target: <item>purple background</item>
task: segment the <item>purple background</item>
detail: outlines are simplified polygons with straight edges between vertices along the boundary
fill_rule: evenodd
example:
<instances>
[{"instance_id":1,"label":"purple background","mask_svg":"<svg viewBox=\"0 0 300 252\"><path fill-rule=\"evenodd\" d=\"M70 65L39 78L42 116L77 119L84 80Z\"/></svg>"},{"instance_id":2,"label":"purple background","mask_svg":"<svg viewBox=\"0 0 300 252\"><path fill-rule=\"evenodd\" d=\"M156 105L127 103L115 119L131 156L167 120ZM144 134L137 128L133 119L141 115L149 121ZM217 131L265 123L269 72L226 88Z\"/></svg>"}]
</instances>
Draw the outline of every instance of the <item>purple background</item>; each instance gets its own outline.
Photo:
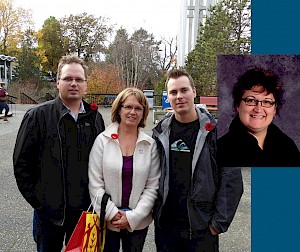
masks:
<instances>
[{"instance_id":1,"label":"purple background","mask_svg":"<svg viewBox=\"0 0 300 252\"><path fill-rule=\"evenodd\" d=\"M276 115L273 121L284 133L294 140L294 141L300 151L300 55L220 55L218 58L218 71L217 69L218 79L218 137L220 137L226 133L231 122L235 114L232 103L233 101L231 93L233 85L236 83L239 76L249 69L255 66L270 70L276 73L283 84L285 101L280 112L280 116Z\"/></svg>"}]
</instances>

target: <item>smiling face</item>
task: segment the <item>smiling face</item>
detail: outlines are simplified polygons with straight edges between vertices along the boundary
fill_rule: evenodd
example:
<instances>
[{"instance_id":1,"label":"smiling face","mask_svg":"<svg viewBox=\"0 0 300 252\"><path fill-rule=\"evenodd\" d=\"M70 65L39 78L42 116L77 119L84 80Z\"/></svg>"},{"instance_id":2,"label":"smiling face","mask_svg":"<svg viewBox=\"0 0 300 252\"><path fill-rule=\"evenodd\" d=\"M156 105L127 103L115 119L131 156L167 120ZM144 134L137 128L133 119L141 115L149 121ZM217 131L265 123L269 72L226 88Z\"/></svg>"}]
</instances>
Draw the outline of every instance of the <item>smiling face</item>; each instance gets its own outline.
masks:
<instances>
[{"instance_id":1,"label":"smiling face","mask_svg":"<svg viewBox=\"0 0 300 252\"><path fill-rule=\"evenodd\" d=\"M83 67L80 64L76 63L70 63L72 64L67 64L62 67L61 71L60 78L57 82L57 87L59 90L59 94L63 102L67 105L75 101L80 101L84 95L85 92L87 88L87 83L88 82L84 81L81 83L76 82L74 79L82 80L86 80ZM71 82L66 80L69 78L74 78Z\"/></svg>"},{"instance_id":2,"label":"smiling face","mask_svg":"<svg viewBox=\"0 0 300 252\"><path fill-rule=\"evenodd\" d=\"M128 127L135 127L137 128L143 117L144 109L142 105L134 95L131 95L127 97L127 98L123 103L119 111L119 113L121 120L120 124L122 124Z\"/></svg>"},{"instance_id":3,"label":"smiling face","mask_svg":"<svg viewBox=\"0 0 300 252\"><path fill-rule=\"evenodd\" d=\"M269 108L263 107L260 102L258 102L256 106L249 106L242 100L238 106L237 105L237 110L240 120L245 127L247 127L248 131L254 135L260 133L266 133L268 127L272 121L276 113L276 104ZM270 101L275 101L273 94L269 94L265 91L261 92L259 87L255 86L250 90L246 90L242 98L246 98L246 97L255 99L261 101L265 100Z\"/></svg>"}]
</instances>

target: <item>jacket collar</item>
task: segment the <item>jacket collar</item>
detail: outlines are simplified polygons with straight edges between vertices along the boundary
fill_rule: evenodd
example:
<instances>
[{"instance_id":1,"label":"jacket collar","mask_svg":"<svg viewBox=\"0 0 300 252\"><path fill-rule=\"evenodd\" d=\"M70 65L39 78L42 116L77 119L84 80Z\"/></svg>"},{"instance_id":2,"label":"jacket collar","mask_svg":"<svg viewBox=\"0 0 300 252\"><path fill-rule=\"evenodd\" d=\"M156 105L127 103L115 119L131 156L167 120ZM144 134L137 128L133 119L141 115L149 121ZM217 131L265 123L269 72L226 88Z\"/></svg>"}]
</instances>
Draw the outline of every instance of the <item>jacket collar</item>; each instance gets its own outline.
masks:
<instances>
[{"instance_id":1,"label":"jacket collar","mask_svg":"<svg viewBox=\"0 0 300 252\"><path fill-rule=\"evenodd\" d=\"M69 109L64 104L59 96L58 96L53 100L55 101L53 101L55 105L58 109L59 118L63 117L66 113L69 113ZM90 106L87 102L86 103L83 99L81 105L82 103L84 110L87 112L85 113L90 113L94 111L92 110L91 110Z\"/></svg>"},{"instance_id":2,"label":"jacket collar","mask_svg":"<svg viewBox=\"0 0 300 252\"><path fill-rule=\"evenodd\" d=\"M249 138L254 139L257 141L255 137L249 133L248 133L247 129L241 122L238 115L236 115L232 121L229 127L229 132L234 135L237 135L239 139L240 138ZM275 141L277 140L279 135L285 135L272 121L268 127L266 137L265 139L272 140L270 141Z\"/></svg>"},{"instance_id":3,"label":"jacket collar","mask_svg":"<svg viewBox=\"0 0 300 252\"><path fill-rule=\"evenodd\" d=\"M106 129L103 133L104 136L108 138L115 139L117 140L119 124L120 123L114 122L106 128ZM152 140L153 142L153 139L145 133L139 128L138 129L138 136L137 143L141 141L145 141L149 143L151 143Z\"/></svg>"},{"instance_id":4,"label":"jacket collar","mask_svg":"<svg viewBox=\"0 0 300 252\"><path fill-rule=\"evenodd\" d=\"M198 108L195 106L196 111L197 111L199 123L200 123L200 131L204 133L208 133L213 127L214 129L216 126L216 122L214 118L202 108ZM155 128L155 130L159 133L161 133L170 128L170 125L175 116L173 112L169 112L161 122ZM208 131L208 126L212 126L212 128L210 128Z\"/></svg>"}]
</instances>

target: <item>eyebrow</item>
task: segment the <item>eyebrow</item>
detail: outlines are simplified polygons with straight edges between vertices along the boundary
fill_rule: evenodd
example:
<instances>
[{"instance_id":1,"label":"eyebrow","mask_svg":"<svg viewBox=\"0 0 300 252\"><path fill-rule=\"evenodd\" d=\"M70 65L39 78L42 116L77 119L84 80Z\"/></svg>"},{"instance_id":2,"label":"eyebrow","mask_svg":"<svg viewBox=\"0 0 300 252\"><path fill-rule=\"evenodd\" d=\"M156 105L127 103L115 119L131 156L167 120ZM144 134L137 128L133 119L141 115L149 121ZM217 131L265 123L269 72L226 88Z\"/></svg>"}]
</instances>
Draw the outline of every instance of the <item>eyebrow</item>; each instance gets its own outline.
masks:
<instances>
[{"instance_id":1,"label":"eyebrow","mask_svg":"<svg viewBox=\"0 0 300 252\"><path fill-rule=\"evenodd\" d=\"M257 99L255 96L251 95L244 97L247 98L252 98ZM272 100L276 100L273 98L267 97L262 99L264 99L264 100L268 99Z\"/></svg>"}]
</instances>

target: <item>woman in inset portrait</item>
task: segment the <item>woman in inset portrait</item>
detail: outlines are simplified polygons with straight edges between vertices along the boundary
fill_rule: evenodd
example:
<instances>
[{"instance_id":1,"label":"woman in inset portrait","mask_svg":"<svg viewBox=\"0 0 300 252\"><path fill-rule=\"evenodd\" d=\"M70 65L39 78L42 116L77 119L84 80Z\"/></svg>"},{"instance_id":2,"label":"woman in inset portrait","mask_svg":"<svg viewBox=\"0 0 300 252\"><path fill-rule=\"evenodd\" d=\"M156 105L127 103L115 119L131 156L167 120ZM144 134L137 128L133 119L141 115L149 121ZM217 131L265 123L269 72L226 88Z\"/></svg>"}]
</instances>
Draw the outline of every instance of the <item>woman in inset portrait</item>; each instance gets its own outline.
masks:
<instances>
[{"instance_id":1,"label":"woman in inset portrait","mask_svg":"<svg viewBox=\"0 0 300 252\"><path fill-rule=\"evenodd\" d=\"M273 122L274 117L279 114L281 108L283 103L283 88L277 75L271 71L255 67L247 71L240 76L232 91L233 103L236 114L230 125L228 132L217 141L217 157L219 166L233 166L256 167L300 167L300 153L294 141L279 129Z\"/></svg>"}]
</instances>

